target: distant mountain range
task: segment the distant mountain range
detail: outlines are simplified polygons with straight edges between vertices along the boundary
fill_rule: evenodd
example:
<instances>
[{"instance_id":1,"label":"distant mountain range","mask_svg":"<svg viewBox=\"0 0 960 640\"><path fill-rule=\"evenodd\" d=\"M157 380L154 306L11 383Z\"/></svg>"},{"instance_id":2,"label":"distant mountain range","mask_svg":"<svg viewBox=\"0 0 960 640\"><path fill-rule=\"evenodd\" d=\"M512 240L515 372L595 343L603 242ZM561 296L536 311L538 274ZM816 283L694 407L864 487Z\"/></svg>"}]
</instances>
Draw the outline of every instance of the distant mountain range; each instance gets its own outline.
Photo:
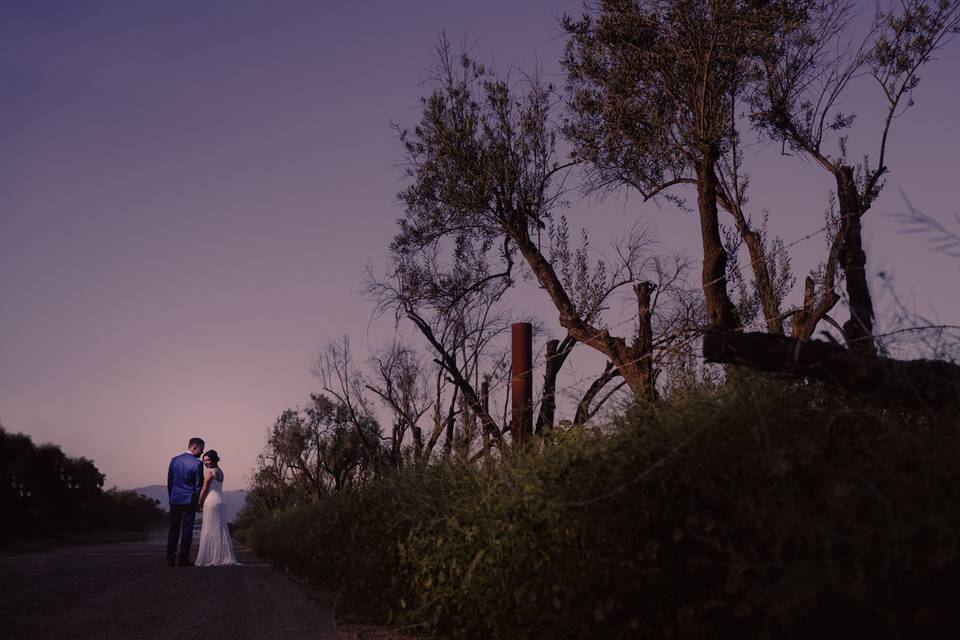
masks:
<instances>
[{"instance_id":1,"label":"distant mountain range","mask_svg":"<svg viewBox=\"0 0 960 640\"><path fill-rule=\"evenodd\" d=\"M246 493L244 490L232 490L228 491L223 491L223 499L226 506L226 514L228 522L232 522L244 504ZM166 486L160 485L151 485L149 486L136 488L131 490L150 499L157 500L165 511L168 509L168 494Z\"/></svg>"}]
</instances>

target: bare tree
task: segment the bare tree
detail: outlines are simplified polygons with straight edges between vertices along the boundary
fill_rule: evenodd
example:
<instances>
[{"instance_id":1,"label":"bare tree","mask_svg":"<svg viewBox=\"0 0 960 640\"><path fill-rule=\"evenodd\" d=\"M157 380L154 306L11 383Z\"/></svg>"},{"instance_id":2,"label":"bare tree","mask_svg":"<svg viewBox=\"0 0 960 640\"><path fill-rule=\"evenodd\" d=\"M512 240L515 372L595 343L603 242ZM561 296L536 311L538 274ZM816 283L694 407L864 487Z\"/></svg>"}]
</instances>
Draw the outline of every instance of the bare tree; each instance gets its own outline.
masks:
<instances>
[{"instance_id":1,"label":"bare tree","mask_svg":"<svg viewBox=\"0 0 960 640\"><path fill-rule=\"evenodd\" d=\"M352 427L359 443L363 446L373 463L375 473L378 469L382 436L372 403L366 392L368 391L361 374L354 362L348 337L344 336L340 341L330 341L315 361L313 373L321 382L323 390L335 399L340 406L343 413L343 420Z\"/></svg>"},{"instance_id":2,"label":"bare tree","mask_svg":"<svg viewBox=\"0 0 960 640\"><path fill-rule=\"evenodd\" d=\"M542 393L535 429L535 434L543 434L554 426L557 405L556 398L556 391L557 379L564 362L576 345L576 339L569 334L562 340L552 339L547 341L544 368L544 377Z\"/></svg>"},{"instance_id":3,"label":"bare tree","mask_svg":"<svg viewBox=\"0 0 960 640\"><path fill-rule=\"evenodd\" d=\"M402 446L408 429L412 435L414 458L419 461L424 455L424 443L420 420L431 408L431 400L421 359L414 350L395 340L384 352L372 358L376 373L376 382L366 385L369 390L376 394L393 414L393 427L391 439L391 460L395 468L400 468L402 461Z\"/></svg>"},{"instance_id":4,"label":"bare tree","mask_svg":"<svg viewBox=\"0 0 960 640\"><path fill-rule=\"evenodd\" d=\"M510 283L512 264L502 273L491 275L486 256L463 243L458 246L459 253L448 270L443 267L438 239L430 239L423 245L394 246L394 261L391 271L382 279L368 272L366 293L376 304L375 315L392 314L396 322L403 318L408 319L427 341L437 366L432 404L434 428L424 445L423 456L428 458L441 436L445 434L444 449L450 451L453 445L456 420L464 408L460 398L466 402L465 408L480 420L485 443L499 442L503 431L487 410L478 389L482 369L486 367L498 375L503 367L503 357L491 353L491 343L509 327L510 318L500 310L500 302ZM449 393L445 393L448 383L453 386Z\"/></svg>"}]
</instances>

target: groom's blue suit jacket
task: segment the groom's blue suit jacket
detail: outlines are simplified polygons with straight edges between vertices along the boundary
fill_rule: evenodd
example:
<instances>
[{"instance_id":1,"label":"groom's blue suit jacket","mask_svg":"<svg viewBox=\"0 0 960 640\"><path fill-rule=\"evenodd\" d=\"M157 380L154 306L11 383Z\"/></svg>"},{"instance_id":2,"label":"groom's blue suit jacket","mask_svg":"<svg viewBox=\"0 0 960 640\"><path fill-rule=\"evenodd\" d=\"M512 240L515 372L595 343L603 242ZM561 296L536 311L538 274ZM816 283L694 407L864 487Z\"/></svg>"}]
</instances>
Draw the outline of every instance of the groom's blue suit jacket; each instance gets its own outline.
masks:
<instances>
[{"instance_id":1,"label":"groom's blue suit jacket","mask_svg":"<svg viewBox=\"0 0 960 640\"><path fill-rule=\"evenodd\" d=\"M170 505L188 505L197 503L202 484L203 475L202 471L203 465L200 459L186 452L173 458L169 465L167 485Z\"/></svg>"}]
</instances>

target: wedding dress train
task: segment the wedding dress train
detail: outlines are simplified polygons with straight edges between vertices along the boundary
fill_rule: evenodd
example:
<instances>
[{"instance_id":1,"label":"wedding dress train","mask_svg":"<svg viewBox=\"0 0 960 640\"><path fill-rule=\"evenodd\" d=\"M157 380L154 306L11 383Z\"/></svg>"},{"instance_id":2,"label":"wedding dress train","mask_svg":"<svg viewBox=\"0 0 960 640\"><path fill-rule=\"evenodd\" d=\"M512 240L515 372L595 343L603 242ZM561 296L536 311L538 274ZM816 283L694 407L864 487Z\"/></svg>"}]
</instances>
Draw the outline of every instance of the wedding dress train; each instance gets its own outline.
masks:
<instances>
[{"instance_id":1,"label":"wedding dress train","mask_svg":"<svg viewBox=\"0 0 960 640\"><path fill-rule=\"evenodd\" d=\"M202 510L202 521L198 552L195 562L195 566L206 566L235 565L239 564L235 555L226 521L225 506L222 497L222 482L214 477L210 479L210 484L204 502Z\"/></svg>"}]
</instances>

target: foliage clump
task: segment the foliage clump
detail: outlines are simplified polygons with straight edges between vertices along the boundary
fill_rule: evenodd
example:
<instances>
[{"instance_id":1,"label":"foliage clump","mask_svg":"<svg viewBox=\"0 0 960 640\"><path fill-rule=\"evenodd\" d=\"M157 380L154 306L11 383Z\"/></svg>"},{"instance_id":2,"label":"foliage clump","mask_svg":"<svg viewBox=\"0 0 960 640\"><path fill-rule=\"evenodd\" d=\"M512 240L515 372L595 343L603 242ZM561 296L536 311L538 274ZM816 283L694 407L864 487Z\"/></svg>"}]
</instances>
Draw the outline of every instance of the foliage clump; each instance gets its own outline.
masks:
<instances>
[{"instance_id":1,"label":"foliage clump","mask_svg":"<svg viewBox=\"0 0 960 640\"><path fill-rule=\"evenodd\" d=\"M956 422L948 417L880 410L829 394L819 387L744 376L718 393L695 393L634 409L608 429L557 428L533 451L505 453L498 461L479 466L451 458L429 466L411 466L309 505L264 518L244 533L256 552L335 590L376 618L453 638L812 637L943 637L955 626L950 598L960 584L960 500L955 492L960 444Z\"/></svg>"}]
</instances>

